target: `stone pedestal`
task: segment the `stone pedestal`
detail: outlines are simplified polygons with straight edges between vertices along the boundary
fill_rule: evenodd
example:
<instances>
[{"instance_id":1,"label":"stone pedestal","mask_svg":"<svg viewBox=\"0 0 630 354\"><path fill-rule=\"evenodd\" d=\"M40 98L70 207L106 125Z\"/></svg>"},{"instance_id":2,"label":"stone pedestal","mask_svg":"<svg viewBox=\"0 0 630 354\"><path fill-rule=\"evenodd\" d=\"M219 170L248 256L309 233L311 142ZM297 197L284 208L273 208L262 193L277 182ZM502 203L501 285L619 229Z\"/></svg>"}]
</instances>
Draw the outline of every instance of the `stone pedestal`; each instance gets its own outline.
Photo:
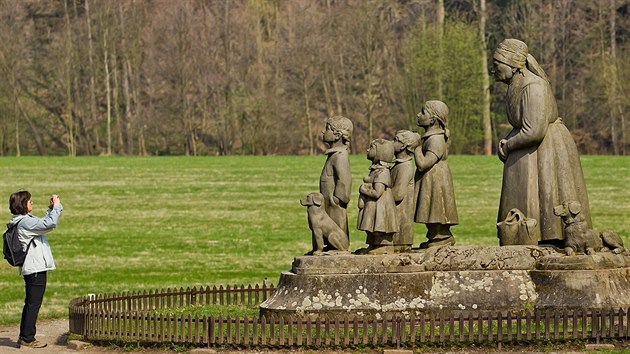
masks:
<instances>
[{"instance_id":1,"label":"stone pedestal","mask_svg":"<svg viewBox=\"0 0 630 354\"><path fill-rule=\"evenodd\" d=\"M566 256L552 248L532 246L476 247L448 246L439 248L392 255L360 255L303 256L295 258L291 271L282 273L276 293L260 306L261 315L289 317L301 316L333 318L347 314L385 316L393 314L406 316L434 311L516 311L546 308L570 309L622 307L630 307L630 256L601 253L594 255Z\"/></svg>"}]
</instances>

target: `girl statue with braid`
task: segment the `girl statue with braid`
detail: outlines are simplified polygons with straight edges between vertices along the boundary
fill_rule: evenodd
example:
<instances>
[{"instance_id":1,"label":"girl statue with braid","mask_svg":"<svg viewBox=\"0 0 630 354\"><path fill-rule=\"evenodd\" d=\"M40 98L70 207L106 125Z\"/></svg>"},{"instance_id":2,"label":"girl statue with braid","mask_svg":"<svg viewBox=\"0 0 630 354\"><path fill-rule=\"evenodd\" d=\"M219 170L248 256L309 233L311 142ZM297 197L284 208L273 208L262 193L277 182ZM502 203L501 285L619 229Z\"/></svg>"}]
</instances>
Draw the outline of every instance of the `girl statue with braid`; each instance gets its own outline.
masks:
<instances>
[{"instance_id":1,"label":"girl statue with braid","mask_svg":"<svg viewBox=\"0 0 630 354\"><path fill-rule=\"evenodd\" d=\"M420 244L420 248L425 248L448 245L452 245L456 242L450 230L451 226L458 224L458 220L451 172L448 163L448 141L449 137L448 122L448 107L444 102L434 100L426 102L422 110L417 116L417 122L420 127L425 128L425 132L421 139L421 146L416 148L414 154L416 166L416 203L415 222L425 224L427 228L427 241Z\"/></svg>"}]
</instances>

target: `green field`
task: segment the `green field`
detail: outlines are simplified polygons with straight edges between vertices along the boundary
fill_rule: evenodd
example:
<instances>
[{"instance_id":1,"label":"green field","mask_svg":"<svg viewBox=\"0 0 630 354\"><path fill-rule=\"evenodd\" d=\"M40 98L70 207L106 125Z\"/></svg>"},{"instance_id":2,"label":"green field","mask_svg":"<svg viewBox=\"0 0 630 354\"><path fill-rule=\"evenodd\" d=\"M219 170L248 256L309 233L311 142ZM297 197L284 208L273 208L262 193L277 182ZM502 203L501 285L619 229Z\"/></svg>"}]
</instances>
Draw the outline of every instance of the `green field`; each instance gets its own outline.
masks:
<instances>
[{"instance_id":1,"label":"green field","mask_svg":"<svg viewBox=\"0 0 630 354\"><path fill-rule=\"evenodd\" d=\"M220 284L261 284L264 278L275 284L281 271L288 270L294 257L307 252L311 246L305 208L299 205L299 199L318 188L319 175L326 157L235 157L76 157L42 157L0 158L0 193L6 205L0 209L0 219L9 221L8 198L13 191L26 188L33 193L34 215L43 216L51 193L60 194L64 209L58 229L49 235L58 269L49 276L49 283L40 318L63 317L70 298L87 294ZM495 222L500 190L502 164L496 157L453 156L450 160L455 185L460 223L453 231L460 245L497 245ZM595 228L610 229L622 235L626 243L630 243L630 157L587 156L582 158ZM0 264L0 323L18 323L23 301L23 282L15 269L3 260ZM364 246L365 235L354 228L357 216L356 191L349 210L352 250ZM351 159L355 192L370 163L362 154ZM415 245L424 240L424 225L416 225Z\"/></svg>"}]
</instances>

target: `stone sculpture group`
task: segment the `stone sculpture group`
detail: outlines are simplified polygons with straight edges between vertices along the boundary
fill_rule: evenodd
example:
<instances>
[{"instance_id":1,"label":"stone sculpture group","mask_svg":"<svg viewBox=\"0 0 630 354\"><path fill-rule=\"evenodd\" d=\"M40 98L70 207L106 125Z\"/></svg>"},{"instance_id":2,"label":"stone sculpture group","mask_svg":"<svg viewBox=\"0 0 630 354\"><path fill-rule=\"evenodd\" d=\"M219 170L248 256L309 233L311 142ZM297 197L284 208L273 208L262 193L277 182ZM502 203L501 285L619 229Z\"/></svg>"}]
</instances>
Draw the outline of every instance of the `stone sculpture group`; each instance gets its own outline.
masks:
<instances>
[{"instance_id":1,"label":"stone sculpture group","mask_svg":"<svg viewBox=\"0 0 630 354\"><path fill-rule=\"evenodd\" d=\"M329 117L322 138L330 146L320 180L320 190L302 199L302 205L307 206L309 225L312 230L313 248L307 255L294 258L291 271L282 272L277 291L260 306L261 315L292 318L305 316L343 319L348 312L358 316L422 316L432 312L473 312L492 311L519 313L526 309L575 309L630 308L630 256L619 236L612 232L593 230L584 180L576 145L557 113L556 103L546 75L522 41L506 38L494 52L494 74L497 80L508 85L505 108L513 130L497 146L498 156L504 164L501 197L497 221L499 246L457 246L449 227L459 224L448 157L449 130L448 106L442 101L427 101L417 116L418 126L424 130L422 135L406 130L397 131L392 141L377 139L370 143L367 155L371 165L359 188L357 228L366 232L366 246L350 254L347 210L352 192L350 167L348 160L353 123L345 117ZM426 240L414 248L413 223L424 223L427 229Z\"/></svg>"},{"instance_id":2,"label":"stone sculpture group","mask_svg":"<svg viewBox=\"0 0 630 354\"><path fill-rule=\"evenodd\" d=\"M549 244L563 249L567 255L612 249L616 252L624 250L621 238L611 232L599 233L593 230L585 184L576 145L558 114L555 98L545 72L529 52L527 45L520 40L507 39L500 43L493 55L495 79L509 85L505 101L509 124L514 128L498 143L497 152L504 165L501 195L497 225L500 246ZM397 131L393 140L377 139L372 141L367 151L367 157L372 163L359 189L357 229L365 231L367 247L357 250L355 254L387 254L410 252L413 248L414 222L427 225L426 241L419 244L419 249L455 244L455 239L449 228L459 223L448 157L449 132L448 125L448 107L444 102L433 100L425 103L417 117L417 125L425 130L423 135L406 130ZM347 211L352 192L352 180L349 162L349 149L354 125L346 117L336 116L328 118L322 139L328 146L327 157L320 179L320 191L302 200L302 205L307 206L314 247L307 255L350 253ZM560 213L562 205L580 206L579 218L572 218ZM314 205L327 217L315 217ZM341 231L346 238L339 237Z\"/></svg>"}]
</instances>

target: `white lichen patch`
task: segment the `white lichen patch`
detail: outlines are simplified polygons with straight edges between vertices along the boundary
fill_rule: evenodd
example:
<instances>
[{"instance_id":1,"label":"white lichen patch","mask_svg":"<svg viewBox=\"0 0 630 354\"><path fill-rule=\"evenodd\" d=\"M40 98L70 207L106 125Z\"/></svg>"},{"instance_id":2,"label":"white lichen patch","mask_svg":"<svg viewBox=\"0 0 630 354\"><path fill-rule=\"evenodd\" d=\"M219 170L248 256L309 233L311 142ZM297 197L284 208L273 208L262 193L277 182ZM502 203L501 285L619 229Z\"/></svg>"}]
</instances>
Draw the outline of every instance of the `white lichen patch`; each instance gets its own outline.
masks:
<instances>
[{"instance_id":1,"label":"white lichen patch","mask_svg":"<svg viewBox=\"0 0 630 354\"><path fill-rule=\"evenodd\" d=\"M535 285L531 279L526 273L520 274L516 272L513 272L511 275L513 280L517 280L520 283L518 287L519 289L519 299L523 301L527 301L534 302L537 298L537 294L535 289Z\"/></svg>"}]
</instances>

